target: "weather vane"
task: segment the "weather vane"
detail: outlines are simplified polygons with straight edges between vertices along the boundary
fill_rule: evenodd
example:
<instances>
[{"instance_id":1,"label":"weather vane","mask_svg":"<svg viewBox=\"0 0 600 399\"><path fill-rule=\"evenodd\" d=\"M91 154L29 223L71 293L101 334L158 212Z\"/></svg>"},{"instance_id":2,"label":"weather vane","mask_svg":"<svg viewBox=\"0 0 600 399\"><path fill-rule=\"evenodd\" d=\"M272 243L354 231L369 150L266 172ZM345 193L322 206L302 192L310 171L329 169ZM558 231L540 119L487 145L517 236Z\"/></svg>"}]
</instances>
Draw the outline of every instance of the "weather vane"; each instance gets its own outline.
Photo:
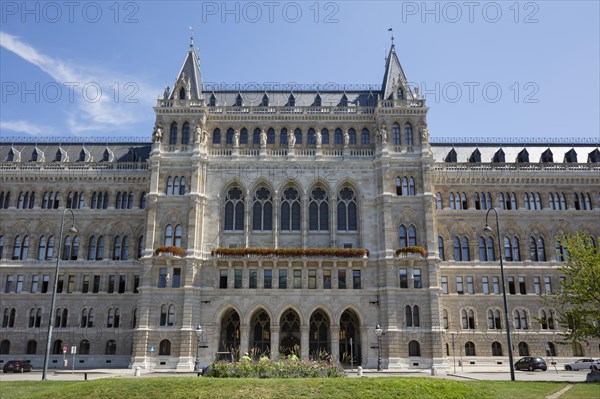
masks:
<instances>
[{"instance_id":1,"label":"weather vane","mask_svg":"<svg viewBox=\"0 0 600 399\"><path fill-rule=\"evenodd\" d=\"M388 31L391 32L391 37L392 47L394 44L394 39L393 32L393 28L388 28Z\"/></svg>"},{"instance_id":2,"label":"weather vane","mask_svg":"<svg viewBox=\"0 0 600 399\"><path fill-rule=\"evenodd\" d=\"M193 27L192 26L188 26L188 27L190 31L190 47L193 48L194 31Z\"/></svg>"}]
</instances>

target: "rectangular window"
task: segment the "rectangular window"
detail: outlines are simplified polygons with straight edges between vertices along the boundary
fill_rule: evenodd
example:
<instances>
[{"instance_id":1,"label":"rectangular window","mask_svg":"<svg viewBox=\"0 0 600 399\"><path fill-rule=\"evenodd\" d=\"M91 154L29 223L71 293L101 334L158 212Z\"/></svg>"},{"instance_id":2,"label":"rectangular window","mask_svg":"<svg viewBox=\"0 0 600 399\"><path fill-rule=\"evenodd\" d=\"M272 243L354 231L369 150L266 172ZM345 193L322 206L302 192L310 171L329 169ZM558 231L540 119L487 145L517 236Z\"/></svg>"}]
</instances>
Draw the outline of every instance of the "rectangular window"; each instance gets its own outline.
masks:
<instances>
[{"instance_id":1,"label":"rectangular window","mask_svg":"<svg viewBox=\"0 0 600 399\"><path fill-rule=\"evenodd\" d=\"M63 292L64 280L64 276L62 275L61 274L58 278L57 289L57 293L61 293Z\"/></svg>"},{"instance_id":2,"label":"rectangular window","mask_svg":"<svg viewBox=\"0 0 600 399\"><path fill-rule=\"evenodd\" d=\"M414 288L422 288L421 271L420 269L413 269L413 276Z\"/></svg>"},{"instance_id":3,"label":"rectangular window","mask_svg":"<svg viewBox=\"0 0 600 399\"><path fill-rule=\"evenodd\" d=\"M464 294L463 282L463 278L461 277L456 277L456 285L457 293L460 294Z\"/></svg>"},{"instance_id":4,"label":"rectangular window","mask_svg":"<svg viewBox=\"0 0 600 399\"><path fill-rule=\"evenodd\" d=\"M331 275L331 271L330 269L327 269L323 270L323 288L326 289L331 289L331 282L332 278Z\"/></svg>"},{"instance_id":5,"label":"rectangular window","mask_svg":"<svg viewBox=\"0 0 600 399\"><path fill-rule=\"evenodd\" d=\"M338 289L346 289L346 270L344 269L339 269L338 272Z\"/></svg>"},{"instance_id":6,"label":"rectangular window","mask_svg":"<svg viewBox=\"0 0 600 399\"><path fill-rule=\"evenodd\" d=\"M442 290L444 294L448 294L448 280L447 276L442 276L441 278Z\"/></svg>"},{"instance_id":7,"label":"rectangular window","mask_svg":"<svg viewBox=\"0 0 600 399\"><path fill-rule=\"evenodd\" d=\"M110 293L114 293L115 289L116 277L116 275L109 275L108 283L108 287L107 292ZM163 270L162 268L161 271ZM166 278L165 279L166 281Z\"/></svg>"},{"instance_id":8,"label":"rectangular window","mask_svg":"<svg viewBox=\"0 0 600 399\"><path fill-rule=\"evenodd\" d=\"M493 290L494 294L498 294L500 293L499 282L499 277L493 277Z\"/></svg>"},{"instance_id":9,"label":"rectangular window","mask_svg":"<svg viewBox=\"0 0 600 399\"><path fill-rule=\"evenodd\" d=\"M516 291L514 277L510 276L508 279L509 293L513 295L516 294Z\"/></svg>"},{"instance_id":10,"label":"rectangular window","mask_svg":"<svg viewBox=\"0 0 600 399\"><path fill-rule=\"evenodd\" d=\"M159 273L158 288L165 288L167 283L167 268L159 268Z\"/></svg>"},{"instance_id":11,"label":"rectangular window","mask_svg":"<svg viewBox=\"0 0 600 399\"><path fill-rule=\"evenodd\" d=\"M282 289L286 289L287 287L287 269L280 269L279 272L279 288Z\"/></svg>"},{"instance_id":12,"label":"rectangular window","mask_svg":"<svg viewBox=\"0 0 600 399\"><path fill-rule=\"evenodd\" d=\"M308 288L311 289L316 289L316 278L317 278L315 269L309 269L308 272Z\"/></svg>"},{"instance_id":13,"label":"rectangular window","mask_svg":"<svg viewBox=\"0 0 600 399\"><path fill-rule=\"evenodd\" d=\"M293 272L293 288L296 289L301 289L302 287L302 270L296 269Z\"/></svg>"},{"instance_id":14,"label":"rectangular window","mask_svg":"<svg viewBox=\"0 0 600 399\"><path fill-rule=\"evenodd\" d=\"M359 270L353 270L353 289L361 289L361 271Z\"/></svg>"},{"instance_id":15,"label":"rectangular window","mask_svg":"<svg viewBox=\"0 0 600 399\"><path fill-rule=\"evenodd\" d=\"M258 284L257 270L255 269L250 269L249 272L249 288L252 289L256 289Z\"/></svg>"},{"instance_id":16,"label":"rectangular window","mask_svg":"<svg viewBox=\"0 0 600 399\"><path fill-rule=\"evenodd\" d=\"M222 269L220 270L219 283L219 288L224 289L228 288L228 270L226 269Z\"/></svg>"},{"instance_id":17,"label":"rectangular window","mask_svg":"<svg viewBox=\"0 0 600 399\"><path fill-rule=\"evenodd\" d=\"M94 275L93 284L93 288L92 292L94 293L98 293L100 288L101 276L99 275Z\"/></svg>"},{"instance_id":18,"label":"rectangular window","mask_svg":"<svg viewBox=\"0 0 600 399\"><path fill-rule=\"evenodd\" d=\"M89 292L90 284L90 277L89 275L85 275L83 278L82 287L82 293L87 293Z\"/></svg>"},{"instance_id":19,"label":"rectangular window","mask_svg":"<svg viewBox=\"0 0 600 399\"><path fill-rule=\"evenodd\" d=\"M402 268L400 269L399 270L400 284L400 288L408 288L408 278L407 269Z\"/></svg>"},{"instance_id":20,"label":"rectangular window","mask_svg":"<svg viewBox=\"0 0 600 399\"><path fill-rule=\"evenodd\" d=\"M41 293L46 293L48 292L49 282L49 277L48 275L44 275L42 281L42 286Z\"/></svg>"},{"instance_id":21,"label":"rectangular window","mask_svg":"<svg viewBox=\"0 0 600 399\"><path fill-rule=\"evenodd\" d=\"M265 269L263 273L263 287L266 289L271 289L272 287L272 280L273 276L272 271L271 269Z\"/></svg>"},{"instance_id":22,"label":"rectangular window","mask_svg":"<svg viewBox=\"0 0 600 399\"><path fill-rule=\"evenodd\" d=\"M5 288L5 293L9 293L12 289L12 286L14 282L14 276L10 275L11 276L7 276Z\"/></svg>"},{"instance_id":23,"label":"rectangular window","mask_svg":"<svg viewBox=\"0 0 600 399\"><path fill-rule=\"evenodd\" d=\"M482 290L483 294L489 295L487 294L491 293L489 291L489 284L488 277L482 277Z\"/></svg>"},{"instance_id":24,"label":"rectangular window","mask_svg":"<svg viewBox=\"0 0 600 399\"><path fill-rule=\"evenodd\" d=\"M17 282L15 292L18 293L22 292L24 280L24 276L22 275L18 275L17 278Z\"/></svg>"},{"instance_id":25,"label":"rectangular window","mask_svg":"<svg viewBox=\"0 0 600 399\"><path fill-rule=\"evenodd\" d=\"M235 269L234 272L234 288L238 289L241 288L242 288L243 274L243 270L241 269Z\"/></svg>"},{"instance_id":26,"label":"rectangular window","mask_svg":"<svg viewBox=\"0 0 600 399\"><path fill-rule=\"evenodd\" d=\"M119 280L118 293L125 293L127 277L126 275L119 275Z\"/></svg>"},{"instance_id":27,"label":"rectangular window","mask_svg":"<svg viewBox=\"0 0 600 399\"><path fill-rule=\"evenodd\" d=\"M541 289L540 278L538 277L534 277L533 280L534 286L534 290L535 294L540 295L541 295Z\"/></svg>"},{"instance_id":28,"label":"rectangular window","mask_svg":"<svg viewBox=\"0 0 600 399\"><path fill-rule=\"evenodd\" d=\"M173 271L172 288L179 288L181 285L181 268L174 268Z\"/></svg>"},{"instance_id":29,"label":"rectangular window","mask_svg":"<svg viewBox=\"0 0 600 399\"><path fill-rule=\"evenodd\" d=\"M549 277L544 277L544 279L545 289L546 293L552 293L551 280L551 278Z\"/></svg>"},{"instance_id":30,"label":"rectangular window","mask_svg":"<svg viewBox=\"0 0 600 399\"><path fill-rule=\"evenodd\" d=\"M132 292L136 294L139 293L140 279L140 275L134 275L133 286Z\"/></svg>"},{"instance_id":31,"label":"rectangular window","mask_svg":"<svg viewBox=\"0 0 600 399\"><path fill-rule=\"evenodd\" d=\"M519 286L519 290L520 294L525 295L527 294L526 289L525 278L523 277L519 277L518 280Z\"/></svg>"},{"instance_id":32,"label":"rectangular window","mask_svg":"<svg viewBox=\"0 0 600 399\"><path fill-rule=\"evenodd\" d=\"M75 288L75 284L74 275L68 275L67 292L67 293L71 293L73 292Z\"/></svg>"},{"instance_id":33,"label":"rectangular window","mask_svg":"<svg viewBox=\"0 0 600 399\"><path fill-rule=\"evenodd\" d=\"M34 275L33 277L32 275L31 293L37 293L39 284L39 275Z\"/></svg>"},{"instance_id":34,"label":"rectangular window","mask_svg":"<svg viewBox=\"0 0 600 399\"><path fill-rule=\"evenodd\" d=\"M474 294L474 290L473 277L471 276L467 276L466 280L467 282L467 293L470 294Z\"/></svg>"}]
</instances>

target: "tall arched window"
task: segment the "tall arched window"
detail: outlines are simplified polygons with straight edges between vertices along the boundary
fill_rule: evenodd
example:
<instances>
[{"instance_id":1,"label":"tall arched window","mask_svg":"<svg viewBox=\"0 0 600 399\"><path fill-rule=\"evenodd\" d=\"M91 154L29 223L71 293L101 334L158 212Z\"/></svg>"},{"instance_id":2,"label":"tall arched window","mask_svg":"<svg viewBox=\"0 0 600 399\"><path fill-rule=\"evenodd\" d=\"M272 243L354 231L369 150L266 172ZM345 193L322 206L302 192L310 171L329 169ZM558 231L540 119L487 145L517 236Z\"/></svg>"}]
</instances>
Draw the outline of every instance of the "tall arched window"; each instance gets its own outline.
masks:
<instances>
[{"instance_id":1,"label":"tall arched window","mask_svg":"<svg viewBox=\"0 0 600 399\"><path fill-rule=\"evenodd\" d=\"M240 132L240 144L248 144L248 132L247 128L242 128Z\"/></svg>"},{"instance_id":2,"label":"tall arched window","mask_svg":"<svg viewBox=\"0 0 600 399\"><path fill-rule=\"evenodd\" d=\"M221 144L221 131L219 128L215 128L213 132L213 145L220 144Z\"/></svg>"},{"instance_id":3,"label":"tall arched window","mask_svg":"<svg viewBox=\"0 0 600 399\"><path fill-rule=\"evenodd\" d=\"M369 145L370 143L370 134L368 129L367 128L363 128L361 136L361 144L365 145Z\"/></svg>"},{"instance_id":4,"label":"tall arched window","mask_svg":"<svg viewBox=\"0 0 600 399\"><path fill-rule=\"evenodd\" d=\"M272 215L273 211L272 206L272 198L270 190L266 187L262 186L256 190L253 201L253 230L258 231L263 231L272 230Z\"/></svg>"},{"instance_id":5,"label":"tall arched window","mask_svg":"<svg viewBox=\"0 0 600 399\"><path fill-rule=\"evenodd\" d=\"M439 257L443 262L445 259L444 240L442 236L438 236L438 249Z\"/></svg>"},{"instance_id":6,"label":"tall arched window","mask_svg":"<svg viewBox=\"0 0 600 399\"><path fill-rule=\"evenodd\" d=\"M106 342L105 353L107 355L114 355L116 354L117 346L116 341L112 340L110 340Z\"/></svg>"},{"instance_id":7,"label":"tall arched window","mask_svg":"<svg viewBox=\"0 0 600 399\"><path fill-rule=\"evenodd\" d=\"M313 128L309 128L307 134L307 144L315 144L316 142L315 136L315 132Z\"/></svg>"},{"instance_id":8,"label":"tall arched window","mask_svg":"<svg viewBox=\"0 0 600 399\"><path fill-rule=\"evenodd\" d=\"M294 135L296 140L296 144L302 144L302 132L300 128L296 128L294 131Z\"/></svg>"},{"instance_id":9,"label":"tall arched window","mask_svg":"<svg viewBox=\"0 0 600 399\"><path fill-rule=\"evenodd\" d=\"M443 204L442 197L441 193L438 192L436 196L436 209L441 210L443 209Z\"/></svg>"},{"instance_id":10,"label":"tall arched window","mask_svg":"<svg viewBox=\"0 0 600 399\"><path fill-rule=\"evenodd\" d=\"M233 140L234 134L235 133L233 128L229 128L226 133L226 139L225 144L227 145L231 145L233 144Z\"/></svg>"},{"instance_id":11,"label":"tall arched window","mask_svg":"<svg viewBox=\"0 0 600 399\"><path fill-rule=\"evenodd\" d=\"M82 355L89 355L90 347L90 342L91 341L83 339L85 340L80 341L79 348L79 354Z\"/></svg>"},{"instance_id":12,"label":"tall arched window","mask_svg":"<svg viewBox=\"0 0 600 399\"><path fill-rule=\"evenodd\" d=\"M167 246L172 246L173 244L173 228L170 224L165 227L165 232L164 245Z\"/></svg>"},{"instance_id":13,"label":"tall arched window","mask_svg":"<svg viewBox=\"0 0 600 399\"><path fill-rule=\"evenodd\" d=\"M174 145L177 144L177 123L175 122L173 122L170 127L170 131L169 142L170 145Z\"/></svg>"},{"instance_id":14,"label":"tall arched window","mask_svg":"<svg viewBox=\"0 0 600 399\"><path fill-rule=\"evenodd\" d=\"M420 354L420 346L419 342L415 341L416 340L411 340L408 345L409 355L409 356L414 357L422 356Z\"/></svg>"},{"instance_id":15,"label":"tall arched window","mask_svg":"<svg viewBox=\"0 0 600 399\"><path fill-rule=\"evenodd\" d=\"M299 231L301 222L301 210L300 197L297 189L293 187L289 187L284 190L281 200L281 231Z\"/></svg>"},{"instance_id":16,"label":"tall arched window","mask_svg":"<svg viewBox=\"0 0 600 399\"><path fill-rule=\"evenodd\" d=\"M244 229L244 196L242 190L238 187L232 187L227 192L225 203L224 230L236 230L240 231Z\"/></svg>"},{"instance_id":17,"label":"tall arched window","mask_svg":"<svg viewBox=\"0 0 600 399\"><path fill-rule=\"evenodd\" d=\"M183 123L182 134L181 144L185 145L189 144L190 140L190 124L187 122Z\"/></svg>"},{"instance_id":18,"label":"tall arched window","mask_svg":"<svg viewBox=\"0 0 600 399\"><path fill-rule=\"evenodd\" d=\"M288 137L287 135L288 133L286 128L282 128L280 132L280 138L279 143L283 145L284 144L288 144Z\"/></svg>"},{"instance_id":19,"label":"tall arched window","mask_svg":"<svg viewBox=\"0 0 600 399\"><path fill-rule=\"evenodd\" d=\"M273 128L269 128L267 131L267 144L275 144L275 133Z\"/></svg>"},{"instance_id":20,"label":"tall arched window","mask_svg":"<svg viewBox=\"0 0 600 399\"><path fill-rule=\"evenodd\" d=\"M329 230L329 210L327 193L322 187L316 187L311 192L309 203L309 230L324 231Z\"/></svg>"},{"instance_id":21,"label":"tall arched window","mask_svg":"<svg viewBox=\"0 0 600 399\"><path fill-rule=\"evenodd\" d=\"M329 133L328 129L324 128L321 132L322 138L322 144L329 144Z\"/></svg>"},{"instance_id":22,"label":"tall arched window","mask_svg":"<svg viewBox=\"0 0 600 399\"><path fill-rule=\"evenodd\" d=\"M343 144L343 138L342 131L340 128L336 128L334 134L334 144L339 145Z\"/></svg>"},{"instance_id":23,"label":"tall arched window","mask_svg":"<svg viewBox=\"0 0 600 399\"><path fill-rule=\"evenodd\" d=\"M350 145L354 145L357 144L357 140L356 133L355 129L351 128L348 130L349 138L349 143Z\"/></svg>"},{"instance_id":24,"label":"tall arched window","mask_svg":"<svg viewBox=\"0 0 600 399\"><path fill-rule=\"evenodd\" d=\"M400 126L396 123L395 122L392 126L392 144L395 145L399 145L401 144L400 137Z\"/></svg>"},{"instance_id":25,"label":"tall arched window","mask_svg":"<svg viewBox=\"0 0 600 399\"><path fill-rule=\"evenodd\" d=\"M476 351L474 343L471 341L469 341L465 343L465 355L468 356L476 356Z\"/></svg>"},{"instance_id":26,"label":"tall arched window","mask_svg":"<svg viewBox=\"0 0 600 399\"><path fill-rule=\"evenodd\" d=\"M500 343L496 341L494 342L493 342L491 346L492 350L492 356L502 356L502 347Z\"/></svg>"},{"instance_id":27,"label":"tall arched window","mask_svg":"<svg viewBox=\"0 0 600 399\"><path fill-rule=\"evenodd\" d=\"M529 356L529 352L528 345L526 342L519 342L518 347L519 356Z\"/></svg>"},{"instance_id":28,"label":"tall arched window","mask_svg":"<svg viewBox=\"0 0 600 399\"><path fill-rule=\"evenodd\" d=\"M355 193L350 187L343 187L338 194L337 214L338 220L338 230L343 231L356 231L358 223L357 216L357 207Z\"/></svg>"},{"instance_id":29,"label":"tall arched window","mask_svg":"<svg viewBox=\"0 0 600 399\"><path fill-rule=\"evenodd\" d=\"M461 260L466 261L470 261L470 256L469 241L468 237L464 236L463 236L461 240Z\"/></svg>"},{"instance_id":30,"label":"tall arched window","mask_svg":"<svg viewBox=\"0 0 600 399\"><path fill-rule=\"evenodd\" d=\"M165 339L163 340L161 340L159 346L159 356L169 356L171 353L171 343L169 340Z\"/></svg>"},{"instance_id":31,"label":"tall arched window","mask_svg":"<svg viewBox=\"0 0 600 399\"><path fill-rule=\"evenodd\" d=\"M406 123L404 126L405 142L406 145L413 145L413 131L412 126L410 123Z\"/></svg>"}]
</instances>

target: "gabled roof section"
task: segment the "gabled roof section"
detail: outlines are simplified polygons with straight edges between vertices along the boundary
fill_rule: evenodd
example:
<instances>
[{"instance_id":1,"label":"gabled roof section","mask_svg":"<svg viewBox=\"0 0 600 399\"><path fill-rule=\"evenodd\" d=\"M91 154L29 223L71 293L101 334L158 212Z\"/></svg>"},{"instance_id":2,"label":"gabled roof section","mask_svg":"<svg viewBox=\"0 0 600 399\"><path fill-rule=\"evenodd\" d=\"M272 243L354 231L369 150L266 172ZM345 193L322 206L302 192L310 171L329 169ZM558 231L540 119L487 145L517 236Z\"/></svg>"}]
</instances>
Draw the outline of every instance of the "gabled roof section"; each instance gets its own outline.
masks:
<instances>
[{"instance_id":1,"label":"gabled roof section","mask_svg":"<svg viewBox=\"0 0 600 399\"><path fill-rule=\"evenodd\" d=\"M398 89L402 89L404 99L414 99L412 92L408 86L408 82L395 51L395 46L393 43L387 58L385 72L382 85L382 99L386 99L397 98L397 93Z\"/></svg>"},{"instance_id":2,"label":"gabled roof section","mask_svg":"<svg viewBox=\"0 0 600 399\"><path fill-rule=\"evenodd\" d=\"M193 47L193 38L190 43L190 48L178 75L173 89L171 93L170 99L178 99L181 88L184 88L187 99L198 100L203 98L202 90L203 86L200 69L199 60Z\"/></svg>"}]
</instances>

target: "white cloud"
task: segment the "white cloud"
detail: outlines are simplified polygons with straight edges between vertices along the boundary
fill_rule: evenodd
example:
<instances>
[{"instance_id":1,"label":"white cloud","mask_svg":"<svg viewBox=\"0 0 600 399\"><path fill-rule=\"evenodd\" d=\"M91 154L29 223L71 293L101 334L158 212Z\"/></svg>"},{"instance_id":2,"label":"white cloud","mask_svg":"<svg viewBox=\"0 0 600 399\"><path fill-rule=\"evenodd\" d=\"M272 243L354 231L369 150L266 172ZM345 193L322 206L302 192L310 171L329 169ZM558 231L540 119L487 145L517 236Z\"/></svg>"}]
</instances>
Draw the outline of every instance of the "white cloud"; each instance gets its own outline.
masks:
<instances>
[{"instance_id":1,"label":"white cloud","mask_svg":"<svg viewBox=\"0 0 600 399\"><path fill-rule=\"evenodd\" d=\"M155 104L155 99L160 90L149 86L131 77L110 71L89 68L70 62L66 63L59 59L43 54L32 46L22 41L17 37L8 33L0 31L0 46L38 67L58 82L64 84L68 90L73 90L75 103L79 112L71 112L67 120L67 127L75 134L87 131L108 131L117 129L121 130L147 118L149 107ZM126 103L127 95L138 103ZM91 88L86 93L88 97L83 94L83 87ZM93 89L99 87L100 91Z\"/></svg>"},{"instance_id":2,"label":"white cloud","mask_svg":"<svg viewBox=\"0 0 600 399\"><path fill-rule=\"evenodd\" d=\"M34 135L40 136L45 135L54 135L53 129L43 126L32 123L28 121L20 120L15 120L11 121L0 121L0 131L8 130L9 131Z\"/></svg>"}]
</instances>

